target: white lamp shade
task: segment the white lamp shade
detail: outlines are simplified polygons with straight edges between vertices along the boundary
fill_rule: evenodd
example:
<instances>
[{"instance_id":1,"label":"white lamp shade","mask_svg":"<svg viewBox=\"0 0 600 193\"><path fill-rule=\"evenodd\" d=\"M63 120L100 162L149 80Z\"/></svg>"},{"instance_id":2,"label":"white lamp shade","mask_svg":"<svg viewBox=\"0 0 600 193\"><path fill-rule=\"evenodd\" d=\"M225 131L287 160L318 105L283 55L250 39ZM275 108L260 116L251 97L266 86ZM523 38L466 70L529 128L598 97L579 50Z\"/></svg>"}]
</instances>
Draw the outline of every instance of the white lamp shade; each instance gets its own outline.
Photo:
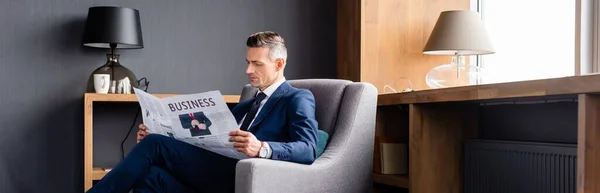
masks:
<instances>
[{"instance_id":1,"label":"white lamp shade","mask_svg":"<svg viewBox=\"0 0 600 193\"><path fill-rule=\"evenodd\" d=\"M473 11L457 10L452 11L445 11L441 13L437 21L425 47L423 52L424 54L443 55L454 55L458 54L463 55L473 55L492 54L494 51L488 35L478 13Z\"/></svg>"}]
</instances>

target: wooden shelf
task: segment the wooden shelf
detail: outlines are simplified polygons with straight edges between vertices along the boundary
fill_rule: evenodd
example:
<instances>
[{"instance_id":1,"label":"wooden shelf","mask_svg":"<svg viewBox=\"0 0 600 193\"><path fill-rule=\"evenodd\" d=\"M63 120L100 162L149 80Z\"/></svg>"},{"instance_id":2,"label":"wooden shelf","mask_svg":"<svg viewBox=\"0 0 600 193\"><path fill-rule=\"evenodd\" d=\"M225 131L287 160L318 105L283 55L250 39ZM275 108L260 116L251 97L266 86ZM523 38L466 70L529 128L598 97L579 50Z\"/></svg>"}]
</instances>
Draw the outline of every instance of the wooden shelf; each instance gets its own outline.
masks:
<instances>
[{"instance_id":1,"label":"wooden shelf","mask_svg":"<svg viewBox=\"0 0 600 193\"><path fill-rule=\"evenodd\" d=\"M85 99L94 102L136 102L137 98L135 94L105 94L89 93L85 93ZM224 99L226 103L238 103L241 96L237 95L223 95ZM152 94L157 97L161 98L173 96L177 96L177 94Z\"/></svg>"},{"instance_id":2,"label":"wooden shelf","mask_svg":"<svg viewBox=\"0 0 600 193\"><path fill-rule=\"evenodd\" d=\"M137 102L138 100L135 94L108 94L86 93L84 95L84 191L86 191L93 186L93 180L99 180L108 173L101 168L93 168L93 156L93 102ZM224 102L231 104L235 104L239 103L240 97L239 95L224 95ZM172 96L176 96L179 94L152 94L155 96L162 98Z\"/></svg>"},{"instance_id":3,"label":"wooden shelf","mask_svg":"<svg viewBox=\"0 0 600 193\"><path fill-rule=\"evenodd\" d=\"M373 173L373 182L383 184L399 187L404 188L409 188L410 184L408 177L409 176L404 175L400 175L384 174Z\"/></svg>"},{"instance_id":4,"label":"wooden shelf","mask_svg":"<svg viewBox=\"0 0 600 193\"><path fill-rule=\"evenodd\" d=\"M378 98L378 106L403 104L426 103L465 101L522 97L537 97L553 95L564 95L588 93L600 93L600 74L593 74L591 75L575 76L569 77L526 81L503 83L479 85L457 87L417 91L401 93L381 94Z\"/></svg>"},{"instance_id":5,"label":"wooden shelf","mask_svg":"<svg viewBox=\"0 0 600 193\"><path fill-rule=\"evenodd\" d=\"M92 180L99 180L103 178L108 172L101 168L93 168L92 173Z\"/></svg>"}]
</instances>

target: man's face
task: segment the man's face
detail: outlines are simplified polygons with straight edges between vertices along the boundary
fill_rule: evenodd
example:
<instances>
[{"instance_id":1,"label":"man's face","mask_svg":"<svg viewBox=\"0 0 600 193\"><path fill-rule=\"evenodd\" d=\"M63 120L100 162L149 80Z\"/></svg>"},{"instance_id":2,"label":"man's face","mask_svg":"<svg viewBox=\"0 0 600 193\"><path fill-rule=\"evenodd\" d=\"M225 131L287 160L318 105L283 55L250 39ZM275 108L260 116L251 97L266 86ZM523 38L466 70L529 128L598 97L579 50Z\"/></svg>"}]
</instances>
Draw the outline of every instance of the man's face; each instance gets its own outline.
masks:
<instances>
[{"instance_id":1,"label":"man's face","mask_svg":"<svg viewBox=\"0 0 600 193\"><path fill-rule=\"evenodd\" d=\"M247 54L246 58L247 66L246 73L248 76L250 84L251 85L260 89L263 90L275 82L277 78L279 72L282 68L283 64L281 60L282 59L272 60L269 57L269 48L256 48L248 47L247 50Z\"/></svg>"}]
</instances>

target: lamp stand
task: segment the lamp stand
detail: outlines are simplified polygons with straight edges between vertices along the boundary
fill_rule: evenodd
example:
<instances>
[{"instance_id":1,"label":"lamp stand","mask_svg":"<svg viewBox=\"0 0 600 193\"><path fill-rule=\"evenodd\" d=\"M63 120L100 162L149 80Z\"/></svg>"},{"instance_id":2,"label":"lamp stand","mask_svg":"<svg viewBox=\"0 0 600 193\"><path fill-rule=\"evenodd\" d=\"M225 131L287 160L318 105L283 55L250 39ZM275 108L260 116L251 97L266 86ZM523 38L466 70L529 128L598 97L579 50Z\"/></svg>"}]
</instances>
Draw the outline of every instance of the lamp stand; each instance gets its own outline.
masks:
<instances>
[{"instance_id":1,"label":"lamp stand","mask_svg":"<svg viewBox=\"0 0 600 193\"><path fill-rule=\"evenodd\" d=\"M124 79L126 76L129 80L132 88L138 88L139 87L139 83L135 75L132 71L125 67L121 65L120 60L120 55L114 53L117 44L110 44L111 50L111 54L106 54L107 62L103 65L93 71L88 80L87 92L91 92L91 93L95 92L93 80L93 74L110 74L110 81L111 79L110 87L112 87L113 83L118 84L118 81ZM131 91L133 94L133 89Z\"/></svg>"},{"instance_id":2,"label":"lamp stand","mask_svg":"<svg viewBox=\"0 0 600 193\"><path fill-rule=\"evenodd\" d=\"M465 66L465 61L464 56L457 52L452 58L451 61L451 65L456 65L457 75L456 79L460 79L461 73L461 72L460 68Z\"/></svg>"},{"instance_id":3,"label":"lamp stand","mask_svg":"<svg viewBox=\"0 0 600 193\"><path fill-rule=\"evenodd\" d=\"M110 46L111 52L111 56L115 56L114 54L115 48L116 50L117 45L113 43L109 44ZM110 77L111 81L111 85L113 80L114 81L115 80L114 75L114 68L111 68L111 75ZM118 63L118 55L117 58L116 62Z\"/></svg>"}]
</instances>

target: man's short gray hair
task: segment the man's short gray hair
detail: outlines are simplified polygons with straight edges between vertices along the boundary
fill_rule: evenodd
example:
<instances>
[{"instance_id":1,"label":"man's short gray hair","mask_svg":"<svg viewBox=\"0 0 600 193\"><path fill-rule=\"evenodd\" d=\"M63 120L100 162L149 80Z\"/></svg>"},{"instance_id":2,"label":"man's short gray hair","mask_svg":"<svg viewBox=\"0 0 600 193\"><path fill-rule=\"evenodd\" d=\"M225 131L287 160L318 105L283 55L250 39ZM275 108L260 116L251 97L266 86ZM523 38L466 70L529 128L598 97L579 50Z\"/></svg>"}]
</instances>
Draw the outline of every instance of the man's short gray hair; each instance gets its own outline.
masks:
<instances>
[{"instance_id":1,"label":"man's short gray hair","mask_svg":"<svg viewBox=\"0 0 600 193\"><path fill-rule=\"evenodd\" d=\"M246 45L249 47L257 48L260 47L265 48L269 48L269 56L271 60L275 60L281 57L284 61L287 61L287 50L285 46L284 39L280 35L275 32L269 31L265 31L261 32L258 32L251 35L247 40Z\"/></svg>"}]
</instances>

